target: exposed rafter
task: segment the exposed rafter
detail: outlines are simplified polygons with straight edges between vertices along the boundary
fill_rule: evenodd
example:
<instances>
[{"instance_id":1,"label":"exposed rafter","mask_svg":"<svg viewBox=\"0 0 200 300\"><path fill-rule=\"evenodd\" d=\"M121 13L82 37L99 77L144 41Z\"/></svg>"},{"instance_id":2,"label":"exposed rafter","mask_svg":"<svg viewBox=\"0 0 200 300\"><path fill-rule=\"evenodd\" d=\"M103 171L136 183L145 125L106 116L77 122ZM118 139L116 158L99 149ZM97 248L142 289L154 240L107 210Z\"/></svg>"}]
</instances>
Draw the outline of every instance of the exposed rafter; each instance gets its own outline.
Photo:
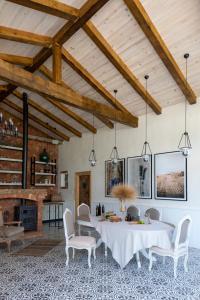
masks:
<instances>
[{"instance_id":1,"label":"exposed rafter","mask_svg":"<svg viewBox=\"0 0 200 300\"><path fill-rule=\"evenodd\" d=\"M79 137L83 136L82 135L81 132L80 132L73 127L68 124L52 113L46 109L42 107L36 102L29 98L28 97L28 102L29 106L30 106L41 113L48 117L48 118L52 120L58 124L74 134L75 135ZM23 96L20 92L16 91L13 92L13 93L18 99L23 100Z\"/></svg>"},{"instance_id":2,"label":"exposed rafter","mask_svg":"<svg viewBox=\"0 0 200 300\"><path fill-rule=\"evenodd\" d=\"M8 54L2 53L0 53L0 59L2 59L8 62L15 64L26 66L32 65L33 61L34 60L30 57L15 55Z\"/></svg>"},{"instance_id":3,"label":"exposed rafter","mask_svg":"<svg viewBox=\"0 0 200 300\"><path fill-rule=\"evenodd\" d=\"M89 84L99 93L114 107L122 111L126 111L128 113L130 112L116 99L115 98L107 89L91 75L75 58L64 48L62 48L62 53L64 61L70 65L85 81Z\"/></svg>"},{"instance_id":4,"label":"exposed rafter","mask_svg":"<svg viewBox=\"0 0 200 300\"><path fill-rule=\"evenodd\" d=\"M51 132L58 136L64 140L69 141L70 139L69 137L58 130L47 123L43 122L42 120L38 118L34 115L29 112L29 118L36 123L45 128ZM3 102L7 105L13 109L20 113L24 113L23 112L22 108L14 103L7 99Z\"/></svg>"},{"instance_id":5,"label":"exposed rafter","mask_svg":"<svg viewBox=\"0 0 200 300\"><path fill-rule=\"evenodd\" d=\"M65 103L90 112L92 113L95 112L99 115L112 120L134 127L138 127L138 118L135 117L134 120L130 115L125 112L118 111L104 104L99 103L89 98L82 96L71 90L67 89L62 86L49 81L45 80L26 71L16 66L6 62L0 59L0 78L12 84L21 86L37 93L48 96L50 95L55 99Z\"/></svg>"},{"instance_id":6,"label":"exposed rafter","mask_svg":"<svg viewBox=\"0 0 200 300\"><path fill-rule=\"evenodd\" d=\"M7 1L22 5L23 6L31 8L48 14L69 20L73 20L77 18L79 14L79 10L73 7L63 3L59 2L56 0L11 0L7 0Z\"/></svg>"},{"instance_id":7,"label":"exposed rafter","mask_svg":"<svg viewBox=\"0 0 200 300\"><path fill-rule=\"evenodd\" d=\"M77 122L86 128L90 131L94 133L98 132L97 131L95 127L94 127L89 123L66 106L54 100L49 97L45 96L45 99L52 104L69 116ZM39 68L40 72L44 75L50 80L52 81L53 80L53 76L51 71L45 66L44 65ZM67 88L69 87L62 81L61 80L61 85Z\"/></svg>"},{"instance_id":8,"label":"exposed rafter","mask_svg":"<svg viewBox=\"0 0 200 300\"><path fill-rule=\"evenodd\" d=\"M155 113L160 114L161 112L161 108L157 101L148 93L146 94L145 88L143 86L135 76L133 73L120 57L113 49L93 24L90 20L83 27L85 31L88 35L95 43L101 50L122 75L129 83L134 89L148 104L154 111Z\"/></svg>"},{"instance_id":9,"label":"exposed rafter","mask_svg":"<svg viewBox=\"0 0 200 300\"><path fill-rule=\"evenodd\" d=\"M79 13L79 17L74 21L68 21L57 33L53 38L53 41L56 42L60 43L61 45L65 42L75 33L99 10L110 0L87 0L85 4L81 7ZM50 57L52 53L52 49L50 48L43 48L34 58L34 60L32 66L25 68L30 72L34 72ZM16 85L8 84L8 88L7 91L1 93L0 96L0 101L1 101L16 89Z\"/></svg>"},{"instance_id":10,"label":"exposed rafter","mask_svg":"<svg viewBox=\"0 0 200 300\"><path fill-rule=\"evenodd\" d=\"M62 80L62 58L61 49L61 45L57 43L54 43L53 46L53 81L56 83L60 83Z\"/></svg>"},{"instance_id":11,"label":"exposed rafter","mask_svg":"<svg viewBox=\"0 0 200 300\"><path fill-rule=\"evenodd\" d=\"M35 34L35 33L25 31L7 27L1 26L0 27L0 38L8 40L14 41L31 44L48 47L52 44L52 38L44 35Z\"/></svg>"},{"instance_id":12,"label":"exposed rafter","mask_svg":"<svg viewBox=\"0 0 200 300\"><path fill-rule=\"evenodd\" d=\"M178 65L173 57L164 41L156 28L150 18L139 0L124 0L129 9L134 17L149 40L157 53L176 82L188 100L190 104L196 103L196 97L195 93L192 88L188 83L186 86L186 80L183 74Z\"/></svg>"}]
</instances>

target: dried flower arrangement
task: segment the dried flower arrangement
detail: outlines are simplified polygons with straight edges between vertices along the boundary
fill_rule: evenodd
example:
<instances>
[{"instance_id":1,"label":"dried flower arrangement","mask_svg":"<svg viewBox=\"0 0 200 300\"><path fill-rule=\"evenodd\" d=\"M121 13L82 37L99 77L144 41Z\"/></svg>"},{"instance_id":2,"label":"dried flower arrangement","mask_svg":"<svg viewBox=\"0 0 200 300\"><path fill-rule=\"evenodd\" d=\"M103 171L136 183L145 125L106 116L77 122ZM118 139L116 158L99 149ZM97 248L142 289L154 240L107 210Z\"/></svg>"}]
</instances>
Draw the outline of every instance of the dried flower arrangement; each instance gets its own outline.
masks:
<instances>
[{"instance_id":1,"label":"dried flower arrangement","mask_svg":"<svg viewBox=\"0 0 200 300\"><path fill-rule=\"evenodd\" d=\"M121 206L120 210L123 212L126 211L125 202L125 200L134 200L136 198L137 194L136 190L132 187L128 185L124 185L120 184L121 185L114 186L112 190L112 195L117 198L121 201Z\"/></svg>"}]
</instances>

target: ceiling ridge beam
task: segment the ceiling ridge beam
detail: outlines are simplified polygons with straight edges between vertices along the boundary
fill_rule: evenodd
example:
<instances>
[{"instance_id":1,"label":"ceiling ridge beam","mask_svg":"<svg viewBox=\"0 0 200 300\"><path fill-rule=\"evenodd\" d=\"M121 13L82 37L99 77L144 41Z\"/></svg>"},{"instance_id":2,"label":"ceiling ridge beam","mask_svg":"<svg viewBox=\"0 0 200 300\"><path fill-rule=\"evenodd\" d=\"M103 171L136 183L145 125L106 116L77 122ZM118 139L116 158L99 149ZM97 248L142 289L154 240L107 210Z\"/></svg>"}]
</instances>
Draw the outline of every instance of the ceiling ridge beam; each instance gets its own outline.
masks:
<instances>
[{"instance_id":1,"label":"ceiling ridge beam","mask_svg":"<svg viewBox=\"0 0 200 300\"><path fill-rule=\"evenodd\" d=\"M102 35L97 29L91 21L89 21L83 26L84 30L97 46L104 54L115 67L133 88L144 100L152 109L156 114L160 114L162 110L160 105L159 104L148 92L146 94L146 91L144 87L139 81L130 69L113 49L110 45Z\"/></svg>"},{"instance_id":2,"label":"ceiling ridge beam","mask_svg":"<svg viewBox=\"0 0 200 300\"><path fill-rule=\"evenodd\" d=\"M36 123L40 125L61 138L64 140L69 141L70 139L69 137L58 130L52 126L47 123L43 122L42 120L38 118L34 115L29 112L29 118ZM10 100L6 99L5 102L5 104L9 106L15 110L21 113L23 113L23 112L22 108L17 105L16 104L11 102Z\"/></svg>"},{"instance_id":3,"label":"ceiling ridge beam","mask_svg":"<svg viewBox=\"0 0 200 300\"><path fill-rule=\"evenodd\" d=\"M48 36L34 33L21 30L14 28L7 27L3 26L0 26L0 38L4 39L18 42L31 44L41 46L47 47L51 46L52 42L52 38Z\"/></svg>"},{"instance_id":4,"label":"ceiling ridge beam","mask_svg":"<svg viewBox=\"0 0 200 300\"><path fill-rule=\"evenodd\" d=\"M45 96L45 99L55 106L61 110L66 114L72 118L74 120L86 128L90 131L94 133L98 132L97 131L96 128L86 121L81 117L77 114L71 110L66 106L54 100L49 97ZM53 81L53 77L52 73L46 66L42 65L39 69L40 72L50 80ZM68 88L70 88L63 82L65 81L61 81L60 84L65 87Z\"/></svg>"},{"instance_id":5,"label":"ceiling ridge beam","mask_svg":"<svg viewBox=\"0 0 200 300\"><path fill-rule=\"evenodd\" d=\"M33 58L24 56L8 54L4 53L0 53L0 59L4 60L10 63L26 66L34 64L33 63Z\"/></svg>"},{"instance_id":6,"label":"ceiling ridge beam","mask_svg":"<svg viewBox=\"0 0 200 300\"><path fill-rule=\"evenodd\" d=\"M139 0L124 0L125 3L143 31L146 36L152 45L154 49L164 64L175 81L187 99L190 104L195 104L197 101L197 97L191 86L187 83L185 77L168 48L162 37L156 28Z\"/></svg>"},{"instance_id":7,"label":"ceiling ridge beam","mask_svg":"<svg viewBox=\"0 0 200 300\"><path fill-rule=\"evenodd\" d=\"M50 81L44 79L16 66L6 62L0 59L0 78L16 86L18 85L24 88L40 94L48 96L50 95L55 99L62 102L84 110L92 113L96 113L104 117L124 124L129 126L136 127L138 126L138 118L130 118L130 115L125 112L122 112L112 108L107 105L98 102L86 97L80 95L74 91L67 89L60 85L54 83Z\"/></svg>"},{"instance_id":8,"label":"ceiling ridge beam","mask_svg":"<svg viewBox=\"0 0 200 300\"><path fill-rule=\"evenodd\" d=\"M27 7L38 11L68 20L75 20L79 15L79 9L76 8L66 4L53 0L7 0L7 1Z\"/></svg>"},{"instance_id":9,"label":"ceiling ridge beam","mask_svg":"<svg viewBox=\"0 0 200 300\"><path fill-rule=\"evenodd\" d=\"M41 113L48 117L48 118L52 120L58 124L74 134L75 135L79 137L83 136L82 135L81 132L80 132L70 125L65 122L55 115L48 110L42 107L36 102L28 97L28 102L29 106L30 106ZM18 99L23 100L23 95L19 92L14 90L13 95L17 97Z\"/></svg>"}]
</instances>

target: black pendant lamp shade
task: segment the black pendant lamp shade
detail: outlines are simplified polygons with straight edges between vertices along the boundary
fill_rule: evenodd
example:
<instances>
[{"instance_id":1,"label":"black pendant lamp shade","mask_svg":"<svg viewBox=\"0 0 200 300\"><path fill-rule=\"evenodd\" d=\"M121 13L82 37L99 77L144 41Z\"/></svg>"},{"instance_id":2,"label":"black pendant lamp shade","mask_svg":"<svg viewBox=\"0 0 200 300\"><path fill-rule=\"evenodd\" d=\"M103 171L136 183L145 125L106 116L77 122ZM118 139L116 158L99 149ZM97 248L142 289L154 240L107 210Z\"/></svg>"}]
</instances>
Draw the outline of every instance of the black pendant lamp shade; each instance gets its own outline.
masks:
<instances>
[{"instance_id":1,"label":"black pendant lamp shade","mask_svg":"<svg viewBox=\"0 0 200 300\"><path fill-rule=\"evenodd\" d=\"M146 108L145 125L145 142L144 142L141 155L144 161L144 162L148 162L150 157L152 154L150 146L148 141L147 140L147 131L148 127L147 118L147 111L148 107L147 98L147 82L149 78L149 76L147 75L144 76L146 83Z\"/></svg>"},{"instance_id":2,"label":"black pendant lamp shade","mask_svg":"<svg viewBox=\"0 0 200 300\"><path fill-rule=\"evenodd\" d=\"M112 163L113 164L117 164L120 158L119 157L116 140L116 113L115 116L114 131L114 147L113 147L110 155L110 159ZM117 90L114 90L115 98L115 104L116 102L116 98Z\"/></svg>"},{"instance_id":3,"label":"black pendant lamp shade","mask_svg":"<svg viewBox=\"0 0 200 300\"><path fill-rule=\"evenodd\" d=\"M181 136L178 146L178 149L182 152L183 156L187 157L189 154L192 147L189 135L187 131L187 100L185 96L185 129ZM186 64L186 89L188 88L187 75L187 59L189 58L189 54L187 52L184 56Z\"/></svg>"},{"instance_id":4,"label":"black pendant lamp shade","mask_svg":"<svg viewBox=\"0 0 200 300\"><path fill-rule=\"evenodd\" d=\"M94 144L94 133L93 133L92 148L91 152L90 150L89 161L91 167L97 166L96 165L97 162L96 155ZM93 115L93 128L94 126L94 113Z\"/></svg>"}]
</instances>

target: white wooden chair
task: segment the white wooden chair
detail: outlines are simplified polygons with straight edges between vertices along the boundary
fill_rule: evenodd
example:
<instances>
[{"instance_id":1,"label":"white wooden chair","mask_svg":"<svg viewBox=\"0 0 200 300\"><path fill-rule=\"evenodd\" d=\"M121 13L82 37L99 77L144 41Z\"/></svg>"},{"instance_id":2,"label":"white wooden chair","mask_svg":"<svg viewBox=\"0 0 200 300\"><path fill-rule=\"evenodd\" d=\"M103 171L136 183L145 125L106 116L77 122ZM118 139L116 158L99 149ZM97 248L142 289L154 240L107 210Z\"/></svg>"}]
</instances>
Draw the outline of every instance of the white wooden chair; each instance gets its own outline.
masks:
<instances>
[{"instance_id":1,"label":"white wooden chair","mask_svg":"<svg viewBox=\"0 0 200 300\"><path fill-rule=\"evenodd\" d=\"M94 231L94 226L91 224L90 219L90 209L88 205L84 203L83 203L77 207L77 217L78 231L79 235L81 235L81 231L82 229L89 234L90 236L93 229Z\"/></svg>"},{"instance_id":2,"label":"white wooden chair","mask_svg":"<svg viewBox=\"0 0 200 300\"><path fill-rule=\"evenodd\" d=\"M154 208L150 208L146 210L144 216L147 217L152 220L156 220L161 221L162 217L162 213L161 209Z\"/></svg>"},{"instance_id":3,"label":"white wooden chair","mask_svg":"<svg viewBox=\"0 0 200 300\"><path fill-rule=\"evenodd\" d=\"M150 248L149 253L150 264L149 265L149 271L151 271L152 267L153 259L153 255L154 253L164 257L168 256L173 258L174 262L174 276L176 279L177 275L177 269L178 261L179 257L184 256L184 268L186 273L188 270L187 262L188 260L188 248L190 231L191 223L192 222L191 217L187 215L179 221L177 228L175 240L174 244L173 242L170 249L163 249L158 247L154 247Z\"/></svg>"},{"instance_id":4,"label":"white wooden chair","mask_svg":"<svg viewBox=\"0 0 200 300\"><path fill-rule=\"evenodd\" d=\"M91 254L93 250L93 254L95 260L96 258L95 254L96 246L96 241L94 237L86 236L75 236L75 232L73 218L72 214L70 210L66 208L64 213L63 216L64 229L66 242L66 257L67 257L66 261L66 265L68 265L69 261L69 248L73 248L73 258L74 260L75 253L75 249L86 249L88 252L88 263L89 269L91 266Z\"/></svg>"},{"instance_id":5,"label":"white wooden chair","mask_svg":"<svg viewBox=\"0 0 200 300\"><path fill-rule=\"evenodd\" d=\"M127 212L127 216L129 214L132 218L137 219L139 219L140 215L140 209L137 207L133 205L132 205L128 207Z\"/></svg>"}]
</instances>

